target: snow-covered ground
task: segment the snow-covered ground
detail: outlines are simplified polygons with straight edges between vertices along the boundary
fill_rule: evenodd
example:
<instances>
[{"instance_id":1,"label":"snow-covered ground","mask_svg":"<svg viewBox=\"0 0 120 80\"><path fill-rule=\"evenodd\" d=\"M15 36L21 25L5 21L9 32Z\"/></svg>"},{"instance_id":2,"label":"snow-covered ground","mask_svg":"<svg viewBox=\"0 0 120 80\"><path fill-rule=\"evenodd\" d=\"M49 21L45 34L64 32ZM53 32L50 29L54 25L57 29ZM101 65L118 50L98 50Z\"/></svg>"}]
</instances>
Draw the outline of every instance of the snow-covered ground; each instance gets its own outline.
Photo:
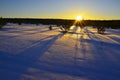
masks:
<instances>
[{"instance_id":1,"label":"snow-covered ground","mask_svg":"<svg viewBox=\"0 0 120 80\"><path fill-rule=\"evenodd\" d=\"M74 28L72 27L70 32L64 34L60 32L59 28L55 27L51 31L48 29L49 25L25 25L25 24L18 26L20 25L14 24L9 24L4 27L4 28L0 30L0 80L120 80L120 30L108 29L104 35L100 34L97 34L96 29L90 28L92 27L87 27L83 30L81 32L81 29L76 27Z\"/></svg>"}]
</instances>

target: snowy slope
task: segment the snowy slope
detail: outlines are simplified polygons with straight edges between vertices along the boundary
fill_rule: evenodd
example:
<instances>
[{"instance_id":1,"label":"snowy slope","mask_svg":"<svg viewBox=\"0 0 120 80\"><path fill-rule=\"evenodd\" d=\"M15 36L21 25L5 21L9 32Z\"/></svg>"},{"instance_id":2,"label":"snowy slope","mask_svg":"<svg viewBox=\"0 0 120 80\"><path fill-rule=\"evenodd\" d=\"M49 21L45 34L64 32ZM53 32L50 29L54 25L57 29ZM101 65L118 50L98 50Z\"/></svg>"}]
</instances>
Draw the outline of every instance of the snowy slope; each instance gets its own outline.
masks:
<instances>
[{"instance_id":1,"label":"snowy slope","mask_svg":"<svg viewBox=\"0 0 120 80\"><path fill-rule=\"evenodd\" d=\"M16 24L8 24L1 30L0 31L0 80L120 80L120 35L120 30L118 30L108 29L104 35L98 34L97 35L96 29L90 28L92 27L87 27L83 30L82 30L78 27L72 27L70 31L68 33L64 34L60 32L59 28L55 27L51 31L48 29L49 25L28 25L24 24L20 26Z\"/></svg>"}]
</instances>

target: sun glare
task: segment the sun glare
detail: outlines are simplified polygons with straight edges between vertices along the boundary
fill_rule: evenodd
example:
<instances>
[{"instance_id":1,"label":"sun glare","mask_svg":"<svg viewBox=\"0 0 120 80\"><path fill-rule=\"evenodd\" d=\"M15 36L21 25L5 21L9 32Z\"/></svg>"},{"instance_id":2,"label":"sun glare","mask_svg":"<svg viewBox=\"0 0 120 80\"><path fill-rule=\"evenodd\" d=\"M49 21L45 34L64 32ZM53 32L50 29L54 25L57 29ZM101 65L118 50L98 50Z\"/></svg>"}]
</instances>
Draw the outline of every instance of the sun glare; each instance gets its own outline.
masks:
<instances>
[{"instance_id":1,"label":"sun glare","mask_svg":"<svg viewBox=\"0 0 120 80\"><path fill-rule=\"evenodd\" d=\"M84 19L80 16L77 16L76 19L78 21L80 21Z\"/></svg>"}]
</instances>

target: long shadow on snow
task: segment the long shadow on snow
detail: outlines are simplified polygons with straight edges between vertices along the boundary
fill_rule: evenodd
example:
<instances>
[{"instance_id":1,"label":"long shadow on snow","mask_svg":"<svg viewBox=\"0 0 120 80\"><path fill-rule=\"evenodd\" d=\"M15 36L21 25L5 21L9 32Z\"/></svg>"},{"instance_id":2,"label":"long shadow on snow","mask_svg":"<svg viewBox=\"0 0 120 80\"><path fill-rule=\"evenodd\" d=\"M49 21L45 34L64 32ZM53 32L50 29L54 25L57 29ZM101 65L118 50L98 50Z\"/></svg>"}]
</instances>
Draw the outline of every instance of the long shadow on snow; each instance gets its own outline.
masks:
<instances>
[{"instance_id":1,"label":"long shadow on snow","mask_svg":"<svg viewBox=\"0 0 120 80\"><path fill-rule=\"evenodd\" d=\"M1 56L0 61L0 66L1 64L0 69L1 67L0 72L1 75L0 76L1 77L0 79L3 80L11 80L9 79L14 80L18 80L21 75L26 73L29 74L27 71L27 69L33 66L35 61L39 60L37 59L39 58L49 49L56 40L64 35L65 34L59 34L57 35L52 38L45 40L44 40L39 43L38 44L38 45L32 47L27 50L26 50L22 52L17 55L13 56L15 55L10 55L6 53L2 52L1 51L0 58ZM3 55L6 54L8 55Z\"/></svg>"},{"instance_id":2,"label":"long shadow on snow","mask_svg":"<svg viewBox=\"0 0 120 80\"><path fill-rule=\"evenodd\" d=\"M15 80L17 79L23 74L30 74L26 70L31 67L34 68L50 72L55 73L68 75L80 77L85 77L89 79L87 80L105 80L110 79L108 80L116 79L116 80L120 78L119 76L120 64L119 66L118 64L116 68L115 66L117 65L110 65L111 64L115 64L112 61L104 51L105 50L99 50L98 52L98 49L100 49L101 42L94 40L95 36L93 35L88 35L90 38L90 40L86 40L84 41L90 44L92 49L90 53L94 56L94 60L83 60L86 62L82 65L79 65L79 66L63 64L57 63L45 62L45 61L40 63L43 63L47 65L41 65L43 64L38 65L33 63L41 56L42 56L47 49L51 46L58 37L62 36L64 35L58 35L56 36L50 40L49 41L45 41L42 46L37 46L35 52L32 53L32 48L30 51L26 51L14 57L18 58L17 59L17 61L7 61L7 64L10 64L4 67L8 68L12 71L10 72L14 72L18 73L16 75L11 78ZM108 43L104 43L104 44L116 46L120 47L120 45ZM2 65L6 64L3 61ZM83 40L84 40L82 35L81 38ZM81 45L81 46L85 48L84 45ZM6 79L2 79L5 80L9 80L8 78ZM42 50L41 49L39 53L39 51L40 47ZM83 54L85 51L86 50L83 50ZM53 67L46 66L49 65ZM46 47L44 46L45 44L46 46ZM30 55L33 54L32 56ZM7 74L10 75L12 74ZM82 42L81 40L80 42ZM116 61L118 62L120 61ZM120 58L118 59L119 60Z\"/></svg>"},{"instance_id":3,"label":"long shadow on snow","mask_svg":"<svg viewBox=\"0 0 120 80\"><path fill-rule=\"evenodd\" d=\"M4 28L0 30L2 31L6 31L7 33L11 33L15 34L16 33L20 35L12 36L8 36L4 35L3 37L3 41L5 39L9 39L13 38L24 35L30 35L40 33L49 32L51 30L47 29L49 30L41 30L36 32L26 33L26 31L35 31L37 29L33 29L21 30L17 29L19 30L13 30L16 28ZM55 30L57 29L52 29ZM22 34L21 35L21 33L22 33Z\"/></svg>"},{"instance_id":4,"label":"long shadow on snow","mask_svg":"<svg viewBox=\"0 0 120 80\"><path fill-rule=\"evenodd\" d=\"M96 34L88 30L86 30L86 33L90 39L84 39L84 34L81 34L80 41L81 50L80 52L82 53L77 52L77 54L80 53L78 54L83 54L83 58L79 58L75 57L76 58L75 61L75 65L77 65L78 70L77 70L78 72L76 76L79 75L80 75L84 76L88 78L88 80L118 80L120 79L119 75L120 77L120 71L119 73L120 67L120 63L119 65L120 58L119 49L120 51L120 46L119 44L109 43L109 41L107 42L102 41L100 37L96 36ZM75 48L76 51L79 51L78 45L80 44L76 43ZM87 52L87 48L85 43L89 44L89 48L90 48L89 52ZM90 57L86 55L88 54L90 55L94 58L93 59L89 58ZM78 64L81 63L82 65ZM80 63L77 63L78 62ZM73 72L74 74L74 71Z\"/></svg>"},{"instance_id":5,"label":"long shadow on snow","mask_svg":"<svg viewBox=\"0 0 120 80\"><path fill-rule=\"evenodd\" d=\"M100 42L96 40L93 39L95 38L89 37L92 39L88 40L86 38L85 42L83 36L84 36L83 34L80 38L81 46L85 49L81 49L84 51L81 51L84 56L83 55L83 59L81 63L85 63L81 65L78 63L71 65L66 64L62 63L59 63L45 62L46 61L40 62L44 64L40 64L39 68L37 65L36 65L32 67L38 69L42 70L47 71L54 73L66 75L81 77L85 77L89 79L87 80L105 80L110 79L108 80L118 79L120 78L119 75L119 70L118 72L120 66L117 62L117 66L116 68L116 64L114 65L110 65L113 64L114 64L113 60L103 51L105 50L99 50L98 52L99 47L100 49L101 42ZM84 42L89 43L92 47L91 46L92 50L91 49L90 53L88 53L86 51L86 47L85 47L86 45L81 42ZM88 60L86 54L90 54L95 57L94 58L93 60L89 59L88 57ZM104 43L107 45L119 46L120 48L120 45L108 43ZM76 47L76 49L80 49L78 48ZM118 62L120 61L116 61Z\"/></svg>"},{"instance_id":6,"label":"long shadow on snow","mask_svg":"<svg viewBox=\"0 0 120 80\"><path fill-rule=\"evenodd\" d=\"M83 55L83 59L81 63L85 63L83 65L79 65L79 63L76 63L76 65L70 65L66 64L58 63L45 62L45 61L41 63L47 64L45 65L40 65L40 67L36 66L33 67L41 70L43 70L48 71L54 73L67 75L81 77L85 77L89 79L87 80L105 80L109 79L110 80L115 79L119 79L120 77L119 78L119 73L120 65L116 62L120 62L118 61L115 61L116 63L114 66L113 63L114 65L113 59L110 58L109 55L108 56L101 47L102 44L104 44L108 46L112 46L116 47L114 46L120 47L120 45L116 44L109 43L105 42L107 43L102 43L101 41L97 40L94 39L97 38L98 40L97 36L93 35L88 35L90 38L90 40L86 39L83 38L84 35L83 34L80 38L80 42L81 44L79 45L83 47L82 51L81 51L84 56ZM88 43L92 46L90 46L92 49L90 53L87 53L86 50L86 44L85 46L84 42ZM86 55L88 54L92 54L90 55L94 56L94 60L88 60ZM77 42L75 48L76 50L80 49L77 47ZM117 59L119 60L119 58ZM117 68L116 65L117 64Z\"/></svg>"},{"instance_id":7,"label":"long shadow on snow","mask_svg":"<svg viewBox=\"0 0 120 80\"><path fill-rule=\"evenodd\" d=\"M85 60L86 58L86 50L85 39L83 38L84 36L83 32L82 34L75 34L77 35L77 39L75 45L75 56L74 57L75 61L75 65L77 65L77 61ZM80 57L77 55L82 54ZM80 45L80 49L79 47ZM79 36L80 36L80 37L79 38Z\"/></svg>"},{"instance_id":8,"label":"long shadow on snow","mask_svg":"<svg viewBox=\"0 0 120 80\"><path fill-rule=\"evenodd\" d=\"M76 64L74 65L77 65L76 69L78 73L76 73L74 69L76 67L71 68L71 70L73 69L74 71L72 72L77 74L71 74L75 76L82 75L80 76L85 76L90 80L111 80L115 79L118 80L120 79L119 75L120 77L120 71L119 73L120 67L120 63L119 65L120 57L119 51L120 49L120 45L102 41L99 37L94 34L96 33L91 32L87 32L87 34L90 39L85 39L83 38L84 34L82 35L81 33L80 42L80 46L82 47L81 51L80 51L81 53L79 54L83 54L83 59L81 58L77 58L76 56L75 62ZM89 52L87 53L86 49L87 49L85 44L83 43L87 43L91 46L88 47L91 48ZM93 60L88 58L88 60L86 54L91 54L94 58ZM75 48L76 51L79 51L78 45L79 45L78 43L76 43ZM80 65L80 64L76 62L78 61L84 64ZM106 49L107 47L107 51ZM77 69L78 67L78 71Z\"/></svg>"},{"instance_id":9,"label":"long shadow on snow","mask_svg":"<svg viewBox=\"0 0 120 80\"><path fill-rule=\"evenodd\" d=\"M119 38L112 36L106 36L107 38L105 39L108 39L108 42L110 40L120 43ZM112 33L113 32L108 32L110 33L99 34L99 36L105 38L104 36L105 35L111 35ZM99 33L94 33L89 30L87 30L85 31L89 34L90 32L90 34L94 34L94 35ZM115 34L118 32L113 30L112 30L114 33ZM111 31L110 29L109 31ZM94 37L96 37L95 35ZM120 33L120 32L119 31L119 33Z\"/></svg>"},{"instance_id":10,"label":"long shadow on snow","mask_svg":"<svg viewBox=\"0 0 120 80\"><path fill-rule=\"evenodd\" d=\"M119 44L115 44L107 42L104 42L98 37L94 34L93 33L89 33L88 35L90 39L91 40L85 40L92 46L90 46L92 50L91 51L90 53L92 53L91 55L95 56L94 57L94 61L90 62L92 61L88 61L89 66L90 64L89 69L90 67L92 71L93 68L92 75L93 76L95 77L96 75L96 79L94 80L109 80L107 79L111 80L116 79L116 80L120 79L120 71L119 73L120 68L120 64L118 63L120 60L120 54L118 54L120 49L120 45Z\"/></svg>"}]
</instances>

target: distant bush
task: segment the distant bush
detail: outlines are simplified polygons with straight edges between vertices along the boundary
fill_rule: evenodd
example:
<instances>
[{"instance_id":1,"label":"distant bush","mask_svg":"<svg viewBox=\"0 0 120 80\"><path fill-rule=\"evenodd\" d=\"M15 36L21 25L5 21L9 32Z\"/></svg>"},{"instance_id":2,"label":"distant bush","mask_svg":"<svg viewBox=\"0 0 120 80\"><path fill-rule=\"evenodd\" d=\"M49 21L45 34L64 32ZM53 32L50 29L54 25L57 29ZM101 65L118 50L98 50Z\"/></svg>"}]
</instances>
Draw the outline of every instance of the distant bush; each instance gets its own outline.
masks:
<instances>
[{"instance_id":1,"label":"distant bush","mask_svg":"<svg viewBox=\"0 0 120 80\"><path fill-rule=\"evenodd\" d=\"M18 25L21 25L23 23L19 22L18 21Z\"/></svg>"},{"instance_id":2,"label":"distant bush","mask_svg":"<svg viewBox=\"0 0 120 80\"><path fill-rule=\"evenodd\" d=\"M0 30L5 24L6 26L6 22L1 16L0 21Z\"/></svg>"},{"instance_id":3,"label":"distant bush","mask_svg":"<svg viewBox=\"0 0 120 80\"><path fill-rule=\"evenodd\" d=\"M105 31L105 27L99 26L98 28L97 26L97 31L99 34L103 34Z\"/></svg>"}]
</instances>

